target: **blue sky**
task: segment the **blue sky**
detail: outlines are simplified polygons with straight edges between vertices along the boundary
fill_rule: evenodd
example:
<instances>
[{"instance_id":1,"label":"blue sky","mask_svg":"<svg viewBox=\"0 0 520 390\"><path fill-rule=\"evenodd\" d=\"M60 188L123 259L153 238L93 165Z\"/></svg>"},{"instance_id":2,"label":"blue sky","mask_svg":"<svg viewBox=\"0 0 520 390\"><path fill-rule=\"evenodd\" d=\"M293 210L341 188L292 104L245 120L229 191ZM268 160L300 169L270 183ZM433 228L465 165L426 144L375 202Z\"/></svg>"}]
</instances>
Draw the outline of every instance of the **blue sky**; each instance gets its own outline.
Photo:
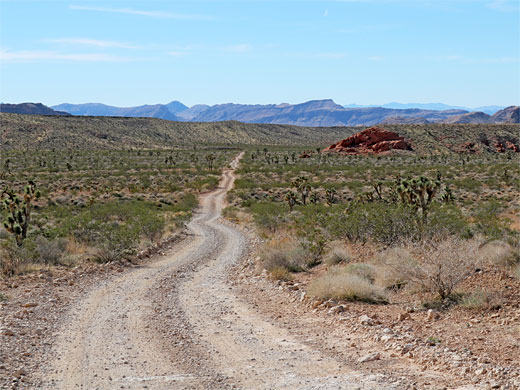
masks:
<instances>
[{"instance_id":1,"label":"blue sky","mask_svg":"<svg viewBox=\"0 0 520 390\"><path fill-rule=\"evenodd\" d=\"M0 101L14 103L30 101L48 104L98 102L121 106L160 103L179 100L188 105L199 103L296 103L314 99L332 98L339 104L381 104L389 102L441 102L472 107L491 104L503 105L520 104L520 10L518 0L354 0L332 1L45 1L0 0Z\"/></svg>"}]
</instances>

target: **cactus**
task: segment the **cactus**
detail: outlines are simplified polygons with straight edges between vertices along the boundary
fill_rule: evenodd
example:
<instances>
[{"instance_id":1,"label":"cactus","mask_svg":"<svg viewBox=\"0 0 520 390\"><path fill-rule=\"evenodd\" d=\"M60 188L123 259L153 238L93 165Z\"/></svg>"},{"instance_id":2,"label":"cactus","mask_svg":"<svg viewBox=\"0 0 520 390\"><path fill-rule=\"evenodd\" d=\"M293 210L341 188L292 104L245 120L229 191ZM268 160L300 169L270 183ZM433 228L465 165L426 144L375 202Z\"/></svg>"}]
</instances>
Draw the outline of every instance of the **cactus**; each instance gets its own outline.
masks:
<instances>
[{"instance_id":1,"label":"cactus","mask_svg":"<svg viewBox=\"0 0 520 390\"><path fill-rule=\"evenodd\" d=\"M30 216L33 200L40 198L40 193L36 188L34 181L29 181L28 185L24 188L23 199L16 195L13 190L8 188L2 192L2 207L7 211L8 215L4 223L5 229L15 237L15 240L18 247L22 246L24 241L27 236L27 232L30 220Z\"/></svg>"}]
</instances>

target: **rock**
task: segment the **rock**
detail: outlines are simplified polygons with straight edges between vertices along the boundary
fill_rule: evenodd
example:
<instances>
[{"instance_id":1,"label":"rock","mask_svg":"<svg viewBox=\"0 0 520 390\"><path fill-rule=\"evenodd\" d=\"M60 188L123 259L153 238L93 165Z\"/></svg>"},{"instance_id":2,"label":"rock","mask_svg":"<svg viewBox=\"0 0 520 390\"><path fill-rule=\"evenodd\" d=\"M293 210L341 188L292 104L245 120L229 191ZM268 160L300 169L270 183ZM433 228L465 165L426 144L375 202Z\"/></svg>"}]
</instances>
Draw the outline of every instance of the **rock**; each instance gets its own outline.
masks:
<instances>
[{"instance_id":1,"label":"rock","mask_svg":"<svg viewBox=\"0 0 520 390\"><path fill-rule=\"evenodd\" d=\"M358 360L359 363L363 363L372 361L379 360L380 358L380 354L379 352L375 352L364 356L359 359Z\"/></svg>"},{"instance_id":2,"label":"rock","mask_svg":"<svg viewBox=\"0 0 520 390\"><path fill-rule=\"evenodd\" d=\"M314 309L317 309L323 302L319 300L316 301L315 300L312 304L312 308Z\"/></svg>"},{"instance_id":3,"label":"rock","mask_svg":"<svg viewBox=\"0 0 520 390\"><path fill-rule=\"evenodd\" d=\"M328 310L328 314L337 314L345 311L345 306L343 305L338 305L333 307Z\"/></svg>"},{"instance_id":4,"label":"rock","mask_svg":"<svg viewBox=\"0 0 520 390\"><path fill-rule=\"evenodd\" d=\"M406 313L400 313L397 318L398 321L401 322L407 319L410 319L411 317L409 313L405 312Z\"/></svg>"},{"instance_id":5,"label":"rock","mask_svg":"<svg viewBox=\"0 0 520 390\"><path fill-rule=\"evenodd\" d=\"M324 152L336 152L344 154L377 154L395 149L406 150L412 150L410 143L396 133L374 126L357 133L324 149Z\"/></svg>"},{"instance_id":6,"label":"rock","mask_svg":"<svg viewBox=\"0 0 520 390\"><path fill-rule=\"evenodd\" d=\"M367 325L371 326L374 325L374 320L370 317L367 315L362 315L359 319L359 320L362 325Z\"/></svg>"},{"instance_id":7,"label":"rock","mask_svg":"<svg viewBox=\"0 0 520 390\"><path fill-rule=\"evenodd\" d=\"M427 320L430 321L436 320L440 318L440 317L439 313L435 312L431 309L429 309L427 313Z\"/></svg>"},{"instance_id":8,"label":"rock","mask_svg":"<svg viewBox=\"0 0 520 390\"><path fill-rule=\"evenodd\" d=\"M13 331L9 329L2 329L0 332L2 335L9 336L13 336L15 335Z\"/></svg>"},{"instance_id":9,"label":"rock","mask_svg":"<svg viewBox=\"0 0 520 390\"><path fill-rule=\"evenodd\" d=\"M475 371L475 375L479 376L483 375L487 373L487 369L484 367L482 367L480 368Z\"/></svg>"},{"instance_id":10,"label":"rock","mask_svg":"<svg viewBox=\"0 0 520 390\"><path fill-rule=\"evenodd\" d=\"M30 303L23 304L22 307L27 308L32 308L37 306L38 304L34 302L30 302Z\"/></svg>"},{"instance_id":11,"label":"rock","mask_svg":"<svg viewBox=\"0 0 520 390\"><path fill-rule=\"evenodd\" d=\"M13 373L13 377L15 377L17 379L21 378L22 376L26 376L27 374L27 373L24 369L20 369L18 370Z\"/></svg>"}]
</instances>

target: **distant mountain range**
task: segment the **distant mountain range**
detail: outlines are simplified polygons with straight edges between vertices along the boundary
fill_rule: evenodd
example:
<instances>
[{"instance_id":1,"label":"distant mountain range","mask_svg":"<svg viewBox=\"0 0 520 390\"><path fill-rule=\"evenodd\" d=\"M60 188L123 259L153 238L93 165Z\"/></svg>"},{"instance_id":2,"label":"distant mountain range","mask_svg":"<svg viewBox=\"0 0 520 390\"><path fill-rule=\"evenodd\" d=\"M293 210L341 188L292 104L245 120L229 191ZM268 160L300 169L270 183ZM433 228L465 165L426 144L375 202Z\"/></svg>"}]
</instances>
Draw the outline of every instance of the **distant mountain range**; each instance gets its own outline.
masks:
<instances>
[{"instance_id":1,"label":"distant mountain range","mask_svg":"<svg viewBox=\"0 0 520 390\"><path fill-rule=\"evenodd\" d=\"M352 104L342 106L348 108L359 108L376 107L380 107L394 109L407 109L416 108L426 110L464 110L470 112L483 112L489 115L493 115L498 111L506 107L504 106L499 106L495 105L483 106L472 108L461 106L454 106L448 105L441 103L409 103L405 104L393 102L388 104L380 105L362 105Z\"/></svg>"},{"instance_id":2,"label":"distant mountain range","mask_svg":"<svg viewBox=\"0 0 520 390\"><path fill-rule=\"evenodd\" d=\"M449 106L441 104L426 105L422 108L413 108L397 103L387 104L392 107L346 107L336 104L332 99L310 101L299 104L281 104L255 105L237 104L197 105L189 107L175 100L167 104L146 105L134 107L115 107L98 103L76 104L65 103L49 108L41 104L25 103L18 105L0 105L0 111L30 114L51 115L62 115L67 113L79 116L147 117L184 122L215 122L233 120L248 123L282 124L315 127L346 126L371 126L377 124L394 124L465 123L519 123L519 106L513 106L502 109L491 115L482 111L471 111L459 108L439 109L423 108L432 106L444 108ZM409 108L395 108L402 105ZM48 111L43 110L44 106Z\"/></svg>"},{"instance_id":3,"label":"distant mountain range","mask_svg":"<svg viewBox=\"0 0 520 390\"><path fill-rule=\"evenodd\" d=\"M12 113L21 114L44 115L65 115L70 116L71 114L67 112L56 111L46 106L41 103L33 103L11 104L6 104L2 103L0 106L0 112Z\"/></svg>"}]
</instances>

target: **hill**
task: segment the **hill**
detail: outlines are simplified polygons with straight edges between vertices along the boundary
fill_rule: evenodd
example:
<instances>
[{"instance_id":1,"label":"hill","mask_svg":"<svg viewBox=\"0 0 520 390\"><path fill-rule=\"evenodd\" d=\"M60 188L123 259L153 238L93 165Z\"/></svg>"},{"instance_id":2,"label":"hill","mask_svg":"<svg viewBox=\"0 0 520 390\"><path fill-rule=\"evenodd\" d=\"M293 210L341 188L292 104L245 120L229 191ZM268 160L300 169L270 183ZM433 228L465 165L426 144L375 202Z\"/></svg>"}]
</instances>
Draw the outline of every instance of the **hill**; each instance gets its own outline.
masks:
<instances>
[{"instance_id":1,"label":"hill","mask_svg":"<svg viewBox=\"0 0 520 390\"><path fill-rule=\"evenodd\" d=\"M52 108L63 110L75 115L102 116L152 117L170 120L198 122L216 122L232 120L248 123L263 123L318 127L325 126L370 126L383 123L495 123L494 119L485 113L475 113L462 109L443 109L451 107L440 104L425 104L418 108L412 108L413 104L405 105L397 103L391 103L383 107L356 107L346 108L337 104L331 99L309 101L301 104L280 104L254 105L229 103L210 106L206 105L196 105L189 108L178 101L174 101L165 105L148 105L122 108L93 103L76 105L62 104Z\"/></svg>"},{"instance_id":2,"label":"hill","mask_svg":"<svg viewBox=\"0 0 520 390\"><path fill-rule=\"evenodd\" d=\"M73 115L90 116L109 116L132 117L151 117L170 120L180 120L176 117L174 112L184 111L187 107L178 102L172 102L167 105L158 104L154 105L145 105L134 107L118 107L110 106L98 103L77 104L79 105L64 103L53 107L54 109L63 110ZM179 103L178 105L174 103Z\"/></svg>"},{"instance_id":3,"label":"hill","mask_svg":"<svg viewBox=\"0 0 520 390\"><path fill-rule=\"evenodd\" d=\"M57 149L62 148L93 149L168 148L178 146L201 147L208 144L219 145L291 145L326 146L359 132L360 127L305 127L271 124L250 124L231 121L202 123L182 122L175 122L152 118L89 117L71 116L33 116L1 113L0 118L0 149ZM497 152L496 144L519 144L520 126L515 124L431 124L386 124L383 129L392 131L409 140L417 153L442 153L452 151L466 151L466 145L473 144L471 150L478 152Z\"/></svg>"},{"instance_id":4,"label":"hill","mask_svg":"<svg viewBox=\"0 0 520 390\"><path fill-rule=\"evenodd\" d=\"M330 142L349 134L349 128L319 128L261 124L247 124L234 121L207 123L176 122L152 118L94 117L80 116L58 117L9 114L1 113L0 118L0 149L56 149L63 148L96 149L155 148L167 148L181 145L193 147L199 145L230 145L245 144L264 145L315 144L323 140Z\"/></svg>"},{"instance_id":5,"label":"hill","mask_svg":"<svg viewBox=\"0 0 520 390\"><path fill-rule=\"evenodd\" d=\"M46 106L41 103L23 103L19 104L0 104L0 112L7 113L23 114L36 115L52 115L54 116L59 115L67 116L71 115L67 112L53 110L53 109Z\"/></svg>"},{"instance_id":6,"label":"hill","mask_svg":"<svg viewBox=\"0 0 520 390\"><path fill-rule=\"evenodd\" d=\"M520 123L520 106L511 106L506 108L495 113L492 117L493 123Z\"/></svg>"}]
</instances>

